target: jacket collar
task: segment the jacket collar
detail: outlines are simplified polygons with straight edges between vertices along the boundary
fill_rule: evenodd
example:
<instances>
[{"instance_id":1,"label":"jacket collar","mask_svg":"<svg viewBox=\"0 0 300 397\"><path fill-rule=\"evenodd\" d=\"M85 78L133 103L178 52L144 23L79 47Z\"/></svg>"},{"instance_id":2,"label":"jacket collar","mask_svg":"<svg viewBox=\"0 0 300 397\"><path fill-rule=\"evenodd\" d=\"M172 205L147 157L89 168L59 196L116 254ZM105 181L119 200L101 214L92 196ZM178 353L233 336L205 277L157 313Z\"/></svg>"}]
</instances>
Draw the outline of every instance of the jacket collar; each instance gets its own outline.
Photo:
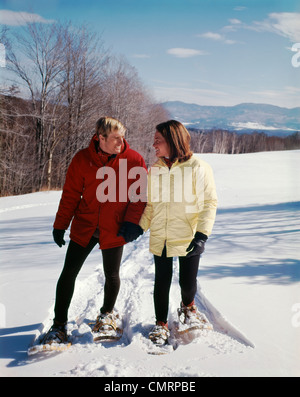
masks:
<instances>
[{"instance_id":1,"label":"jacket collar","mask_svg":"<svg viewBox=\"0 0 300 397\"><path fill-rule=\"evenodd\" d=\"M168 167L170 170L173 166L177 166L179 163L177 159L173 162L170 161L170 160L163 158L158 158L154 165L161 167Z\"/></svg>"}]
</instances>

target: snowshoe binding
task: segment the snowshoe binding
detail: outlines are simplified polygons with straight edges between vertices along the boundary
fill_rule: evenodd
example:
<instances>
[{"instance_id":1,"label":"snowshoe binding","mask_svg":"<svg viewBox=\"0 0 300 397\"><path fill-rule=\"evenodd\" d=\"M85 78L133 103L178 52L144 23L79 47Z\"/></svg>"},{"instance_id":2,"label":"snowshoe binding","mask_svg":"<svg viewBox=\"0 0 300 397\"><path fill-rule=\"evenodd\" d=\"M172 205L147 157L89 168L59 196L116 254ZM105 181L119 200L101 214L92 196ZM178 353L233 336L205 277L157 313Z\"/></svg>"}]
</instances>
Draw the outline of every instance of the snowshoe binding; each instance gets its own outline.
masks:
<instances>
[{"instance_id":1,"label":"snowshoe binding","mask_svg":"<svg viewBox=\"0 0 300 397\"><path fill-rule=\"evenodd\" d=\"M50 329L43 338L41 342L43 344L53 344L51 343L63 344L68 342L68 337L67 333L66 324L60 325L58 325L54 323Z\"/></svg>"}]
</instances>

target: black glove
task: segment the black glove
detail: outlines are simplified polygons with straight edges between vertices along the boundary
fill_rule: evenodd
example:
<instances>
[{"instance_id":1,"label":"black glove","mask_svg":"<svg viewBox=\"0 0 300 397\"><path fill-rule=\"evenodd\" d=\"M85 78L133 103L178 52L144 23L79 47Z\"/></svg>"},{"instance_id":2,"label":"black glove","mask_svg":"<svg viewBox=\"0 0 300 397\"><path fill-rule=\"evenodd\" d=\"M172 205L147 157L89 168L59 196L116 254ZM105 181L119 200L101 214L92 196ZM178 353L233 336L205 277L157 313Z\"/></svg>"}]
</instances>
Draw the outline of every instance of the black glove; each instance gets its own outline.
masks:
<instances>
[{"instance_id":1,"label":"black glove","mask_svg":"<svg viewBox=\"0 0 300 397\"><path fill-rule=\"evenodd\" d=\"M65 230L53 229L53 238L56 244L60 247L62 247L62 245L65 245L64 234L65 234Z\"/></svg>"},{"instance_id":2,"label":"black glove","mask_svg":"<svg viewBox=\"0 0 300 397\"><path fill-rule=\"evenodd\" d=\"M135 240L141 235L143 234L143 229L138 225L131 222L127 222L127 221L122 224L120 229L118 233L118 236L122 236L124 239L126 243L131 242Z\"/></svg>"},{"instance_id":3,"label":"black glove","mask_svg":"<svg viewBox=\"0 0 300 397\"><path fill-rule=\"evenodd\" d=\"M190 257L195 255L199 255L203 253L205 249L205 242L206 242L208 237L204 234L199 232L196 232L194 238L186 250L189 253L185 256L187 257Z\"/></svg>"}]
</instances>

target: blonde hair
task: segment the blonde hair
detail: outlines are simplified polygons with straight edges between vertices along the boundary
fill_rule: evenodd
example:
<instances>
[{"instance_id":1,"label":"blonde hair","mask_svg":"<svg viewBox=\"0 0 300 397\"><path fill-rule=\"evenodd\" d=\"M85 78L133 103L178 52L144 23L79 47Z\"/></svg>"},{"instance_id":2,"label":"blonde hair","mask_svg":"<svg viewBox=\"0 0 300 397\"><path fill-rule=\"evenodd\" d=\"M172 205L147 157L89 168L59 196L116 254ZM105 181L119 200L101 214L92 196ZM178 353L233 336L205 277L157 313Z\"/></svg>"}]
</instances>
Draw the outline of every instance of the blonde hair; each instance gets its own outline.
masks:
<instances>
[{"instance_id":1,"label":"blonde hair","mask_svg":"<svg viewBox=\"0 0 300 397\"><path fill-rule=\"evenodd\" d=\"M116 119L109 117L101 117L96 123L96 134L99 136L107 137L112 131L120 130L125 132L127 130L126 129L122 123Z\"/></svg>"}]
</instances>

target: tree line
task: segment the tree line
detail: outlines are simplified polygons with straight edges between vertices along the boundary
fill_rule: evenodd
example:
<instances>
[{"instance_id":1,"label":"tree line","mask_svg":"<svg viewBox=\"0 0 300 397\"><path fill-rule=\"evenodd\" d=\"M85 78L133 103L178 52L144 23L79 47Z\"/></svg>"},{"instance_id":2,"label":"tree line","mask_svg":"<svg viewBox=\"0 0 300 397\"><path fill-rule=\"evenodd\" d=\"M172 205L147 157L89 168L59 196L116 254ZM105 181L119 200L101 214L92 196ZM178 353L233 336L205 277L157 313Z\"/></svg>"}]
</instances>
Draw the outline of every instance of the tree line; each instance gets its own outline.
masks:
<instances>
[{"instance_id":1,"label":"tree line","mask_svg":"<svg viewBox=\"0 0 300 397\"><path fill-rule=\"evenodd\" d=\"M240 133L220 129L212 130L205 130L189 129L191 136L191 146L196 153L208 153L231 154L237 154L267 151L289 150L300 149L300 131L286 136L268 136L265 132Z\"/></svg>"}]
</instances>

